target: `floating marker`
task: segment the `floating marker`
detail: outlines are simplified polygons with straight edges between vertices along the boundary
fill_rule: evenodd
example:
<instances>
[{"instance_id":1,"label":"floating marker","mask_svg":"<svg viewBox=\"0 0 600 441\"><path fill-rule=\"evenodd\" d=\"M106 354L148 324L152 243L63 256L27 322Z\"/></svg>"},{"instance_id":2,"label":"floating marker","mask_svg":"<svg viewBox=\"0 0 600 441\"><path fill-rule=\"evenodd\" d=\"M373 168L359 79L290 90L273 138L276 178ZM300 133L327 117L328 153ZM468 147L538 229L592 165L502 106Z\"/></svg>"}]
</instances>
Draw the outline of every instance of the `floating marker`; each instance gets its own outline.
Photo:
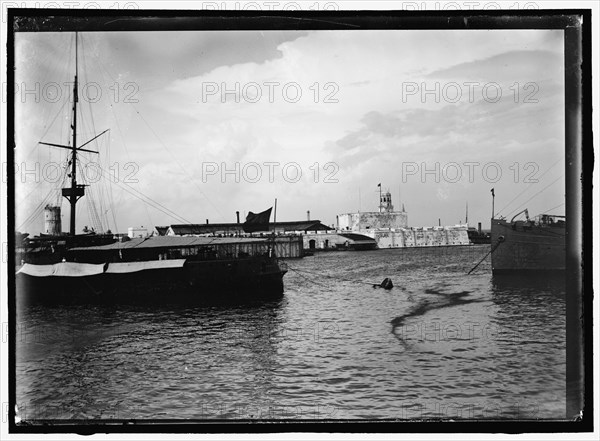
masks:
<instances>
[{"instance_id":1,"label":"floating marker","mask_svg":"<svg viewBox=\"0 0 600 441\"><path fill-rule=\"evenodd\" d=\"M393 288L393 284L391 279L389 278L385 278L380 285L380 287L385 288L383 289L389 290Z\"/></svg>"}]
</instances>

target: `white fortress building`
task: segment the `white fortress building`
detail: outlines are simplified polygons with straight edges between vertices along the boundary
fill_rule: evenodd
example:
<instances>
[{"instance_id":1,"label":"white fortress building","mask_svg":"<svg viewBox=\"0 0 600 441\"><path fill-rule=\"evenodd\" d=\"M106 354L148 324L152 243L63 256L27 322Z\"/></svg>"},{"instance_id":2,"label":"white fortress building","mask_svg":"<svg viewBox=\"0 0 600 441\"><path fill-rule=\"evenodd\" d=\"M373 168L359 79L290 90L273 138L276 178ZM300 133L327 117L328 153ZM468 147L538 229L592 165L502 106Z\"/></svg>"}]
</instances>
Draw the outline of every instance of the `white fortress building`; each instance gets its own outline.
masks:
<instances>
[{"instance_id":1,"label":"white fortress building","mask_svg":"<svg viewBox=\"0 0 600 441\"><path fill-rule=\"evenodd\" d=\"M338 232L353 232L363 234L375 239L379 248L391 248L437 246L467 245L470 243L467 231L467 225L463 225L415 228L416 227L408 227L408 216L403 206L401 211L394 211L391 194L388 190L380 195L379 211L373 212L362 212L341 214L336 217Z\"/></svg>"}]
</instances>

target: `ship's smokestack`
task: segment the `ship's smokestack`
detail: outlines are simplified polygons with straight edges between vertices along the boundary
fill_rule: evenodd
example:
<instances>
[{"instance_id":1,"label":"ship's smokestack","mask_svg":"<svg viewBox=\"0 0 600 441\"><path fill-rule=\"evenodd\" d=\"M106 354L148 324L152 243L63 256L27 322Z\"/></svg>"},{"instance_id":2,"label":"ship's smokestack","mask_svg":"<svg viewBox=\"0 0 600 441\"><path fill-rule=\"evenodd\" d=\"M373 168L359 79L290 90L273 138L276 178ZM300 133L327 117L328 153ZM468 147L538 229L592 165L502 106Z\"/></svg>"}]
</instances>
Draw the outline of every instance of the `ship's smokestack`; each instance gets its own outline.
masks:
<instances>
[{"instance_id":1,"label":"ship's smokestack","mask_svg":"<svg viewBox=\"0 0 600 441\"><path fill-rule=\"evenodd\" d=\"M482 232L482 223L480 222L478 222L478 232L481 236Z\"/></svg>"},{"instance_id":2,"label":"ship's smokestack","mask_svg":"<svg viewBox=\"0 0 600 441\"><path fill-rule=\"evenodd\" d=\"M240 222L240 215L239 211L236 211L237 224L241 223Z\"/></svg>"},{"instance_id":3,"label":"ship's smokestack","mask_svg":"<svg viewBox=\"0 0 600 441\"><path fill-rule=\"evenodd\" d=\"M206 219L206 223L208 226L209 222L209 219Z\"/></svg>"},{"instance_id":4,"label":"ship's smokestack","mask_svg":"<svg viewBox=\"0 0 600 441\"><path fill-rule=\"evenodd\" d=\"M307 210L307 220L310 221L310 210Z\"/></svg>"}]
</instances>

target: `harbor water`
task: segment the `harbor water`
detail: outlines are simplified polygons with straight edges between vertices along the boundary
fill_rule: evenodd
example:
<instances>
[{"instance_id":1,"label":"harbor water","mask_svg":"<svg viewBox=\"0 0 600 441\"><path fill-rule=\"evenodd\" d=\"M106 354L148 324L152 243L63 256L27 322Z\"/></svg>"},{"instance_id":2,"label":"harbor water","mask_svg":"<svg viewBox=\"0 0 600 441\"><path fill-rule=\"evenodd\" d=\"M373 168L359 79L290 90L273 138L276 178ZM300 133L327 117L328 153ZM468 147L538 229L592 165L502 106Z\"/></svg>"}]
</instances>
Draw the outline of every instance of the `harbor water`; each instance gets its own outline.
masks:
<instances>
[{"instance_id":1,"label":"harbor water","mask_svg":"<svg viewBox=\"0 0 600 441\"><path fill-rule=\"evenodd\" d=\"M324 252L302 259L288 260L289 272L284 276L285 292L280 300L233 306L34 306L17 310L16 349L16 395L21 419L284 419L556 419L565 417L565 282L559 278L492 277L489 256L471 275L466 274L489 250L489 245L457 247L401 249L355 252ZM390 291L371 286L390 276L395 286Z\"/></svg>"}]
</instances>

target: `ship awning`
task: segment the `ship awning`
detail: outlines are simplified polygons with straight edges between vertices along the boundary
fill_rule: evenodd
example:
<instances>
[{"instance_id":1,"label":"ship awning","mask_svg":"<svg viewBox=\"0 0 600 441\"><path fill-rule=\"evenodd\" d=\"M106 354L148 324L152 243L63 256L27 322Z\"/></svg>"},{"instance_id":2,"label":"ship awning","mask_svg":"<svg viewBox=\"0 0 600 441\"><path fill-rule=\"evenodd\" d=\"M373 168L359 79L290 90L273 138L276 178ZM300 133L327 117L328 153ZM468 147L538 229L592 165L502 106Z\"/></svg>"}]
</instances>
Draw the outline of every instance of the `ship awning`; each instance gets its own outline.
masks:
<instances>
[{"instance_id":1,"label":"ship awning","mask_svg":"<svg viewBox=\"0 0 600 441\"><path fill-rule=\"evenodd\" d=\"M36 265L27 263L16 273L20 273L35 277L83 277L97 275L103 273L105 264L93 264L70 262L63 262L51 265Z\"/></svg>"},{"instance_id":2,"label":"ship awning","mask_svg":"<svg viewBox=\"0 0 600 441\"><path fill-rule=\"evenodd\" d=\"M170 260L140 261L141 262L127 262L109 263L106 273L117 274L121 274L132 273L147 270L155 270L177 268L182 268L185 263L186 259L172 259Z\"/></svg>"},{"instance_id":3,"label":"ship awning","mask_svg":"<svg viewBox=\"0 0 600 441\"><path fill-rule=\"evenodd\" d=\"M267 238L245 237L203 237L191 236L187 237L173 236L157 236L150 238L138 238L123 242L119 242L107 245L84 247L75 247L70 249L71 252L79 252L114 251L136 249L150 249L183 248L187 247L232 245L241 244L262 244L267 243Z\"/></svg>"}]
</instances>

